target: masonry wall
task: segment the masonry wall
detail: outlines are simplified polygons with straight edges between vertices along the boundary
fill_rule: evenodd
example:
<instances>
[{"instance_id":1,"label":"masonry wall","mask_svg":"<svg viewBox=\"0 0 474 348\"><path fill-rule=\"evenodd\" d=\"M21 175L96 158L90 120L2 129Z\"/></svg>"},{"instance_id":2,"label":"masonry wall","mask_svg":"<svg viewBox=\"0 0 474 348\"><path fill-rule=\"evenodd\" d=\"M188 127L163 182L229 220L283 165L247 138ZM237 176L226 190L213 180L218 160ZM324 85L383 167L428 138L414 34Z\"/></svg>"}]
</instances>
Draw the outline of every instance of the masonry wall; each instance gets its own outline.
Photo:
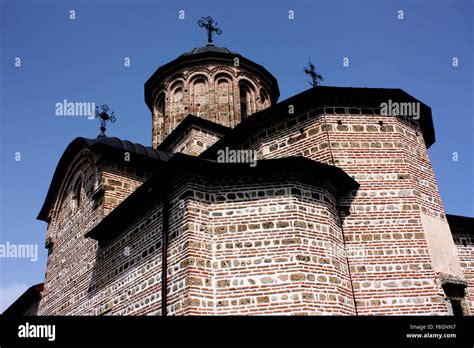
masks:
<instances>
[{"instance_id":1,"label":"masonry wall","mask_svg":"<svg viewBox=\"0 0 474 348\"><path fill-rule=\"evenodd\" d=\"M329 132L330 140L340 144L332 149L334 159L338 161L337 165L346 170L349 175L353 174L361 186L355 196L350 208L351 215L345 219L344 228L349 245L363 248L365 256L351 259L358 310L359 314L447 314L447 309L444 300L444 294L438 282L431 253L436 253L436 250L430 250L427 227L423 225L423 210L432 212L447 225L434 178L420 130L396 118L383 118L383 125L377 125L378 118L360 116L342 119L348 129L336 125ZM437 201L437 205L432 203L425 204L421 201L418 180L425 180L431 183L429 198ZM332 124L336 123L339 116L331 116L327 119ZM343 148L348 139L352 140L347 150ZM345 206L346 198L341 198L341 204ZM426 172L420 173L419 163Z\"/></svg>"},{"instance_id":2,"label":"masonry wall","mask_svg":"<svg viewBox=\"0 0 474 348\"><path fill-rule=\"evenodd\" d=\"M168 315L281 314L354 314L354 304L339 219L337 214L334 188L324 182L290 175L285 177L275 177L270 180L239 178L231 180L207 180L197 177L184 176L168 199L169 204L168 295ZM160 201L132 225L122 228L112 240L103 242L94 250L95 258L89 279L84 280L87 289L84 297L78 298L73 311L67 314L118 315L161 315L161 274L163 218L163 205Z\"/></svg>"},{"instance_id":3,"label":"masonry wall","mask_svg":"<svg viewBox=\"0 0 474 348\"><path fill-rule=\"evenodd\" d=\"M53 208L48 226L47 237L54 241L49 247L43 293L38 312L41 315L67 315L80 313L89 314L89 312L83 312L84 302L89 301L90 291L90 284L98 246L96 241L84 237L85 233L102 220L109 212L132 192L140 183L146 175L138 176L135 170L131 171L123 166L116 166L108 162L99 161L96 155L87 150L82 150L71 163ZM79 205L74 189L78 179L82 181L81 197Z\"/></svg>"},{"instance_id":4,"label":"masonry wall","mask_svg":"<svg viewBox=\"0 0 474 348\"><path fill-rule=\"evenodd\" d=\"M39 315L66 314L72 311L77 301L85 297L87 289L85 285L91 265L94 261L94 252L97 244L83 237L84 233L91 227L99 222L102 217L103 211L100 203L93 198L96 186L97 178L100 174L100 168L94 167L95 157L90 151L84 150L71 163L69 174L64 178L63 186L54 206L51 218L48 224L48 237L54 240L54 244L49 246L48 258L44 283L44 288L39 308ZM77 206L74 196L74 183L81 178L92 178L84 182L82 204Z\"/></svg>"},{"instance_id":5,"label":"masonry wall","mask_svg":"<svg viewBox=\"0 0 474 348\"><path fill-rule=\"evenodd\" d=\"M333 187L323 183L303 180L298 177L283 177L264 183L245 181L236 184L212 186L216 201L211 204L212 228L217 314L285 314L300 315L331 314L355 314L351 287Z\"/></svg>"},{"instance_id":6,"label":"masonry wall","mask_svg":"<svg viewBox=\"0 0 474 348\"><path fill-rule=\"evenodd\" d=\"M459 262L455 254L442 204L421 131L415 124L397 118L358 114L335 114L331 107L331 114L323 109L315 110L290 117L271 128L262 130L240 147L257 150L260 158L273 158L298 155L341 167L361 185L359 190L339 199L344 221L343 225L349 257L358 314L447 314L443 291L436 272L446 272L460 277ZM431 219L441 226L437 235L430 235L430 226L425 223ZM437 253L443 255L443 260L436 259Z\"/></svg>"},{"instance_id":7,"label":"masonry wall","mask_svg":"<svg viewBox=\"0 0 474 348\"><path fill-rule=\"evenodd\" d=\"M456 228L452 228L453 235L453 239L456 247L456 250L460 260L460 264L463 271L464 277L468 284L466 291L467 291L467 300L469 304L471 315L474 313L474 248L474 240L472 228L462 227L458 227Z\"/></svg>"},{"instance_id":8,"label":"masonry wall","mask_svg":"<svg viewBox=\"0 0 474 348\"><path fill-rule=\"evenodd\" d=\"M295 175L209 179L187 176L181 179L169 197L168 315L231 314L380 314L448 314L444 296L437 274L439 267L447 274L458 276L455 259L450 259L448 243L441 246L425 222L437 222L437 233L444 238L445 216L421 133L415 125L399 119L369 115L335 115L317 116L319 111L312 111L276 125L273 129L263 130L242 147L256 149L261 159L297 155L340 166L360 183L360 189L341 196L328 183ZM83 150L72 163L51 217L48 233L54 240L49 256L44 290L38 313L44 315L161 315L161 275L163 207L157 191L156 205L133 224L113 231L116 235L112 240L99 243L83 236L142 183L150 174L107 162L97 165L93 154ZM460 254L463 275L469 282L469 301L472 306L472 237ZM81 206L74 206L74 184L79 175L85 178ZM466 231L455 231L455 243L459 254ZM446 263L436 264L432 255L437 252L447 256Z\"/></svg>"},{"instance_id":9,"label":"masonry wall","mask_svg":"<svg viewBox=\"0 0 474 348\"><path fill-rule=\"evenodd\" d=\"M196 127L191 127L178 139L165 150L171 153L178 153L176 152L187 154L187 155L198 156L208 148L213 145L216 141L220 139L220 136L212 132Z\"/></svg>"},{"instance_id":10,"label":"masonry wall","mask_svg":"<svg viewBox=\"0 0 474 348\"><path fill-rule=\"evenodd\" d=\"M132 225L127 227L125 231L111 241L101 244L96 253L96 260L90 281L88 300L82 302L77 314L104 315L138 315L161 314L161 267L162 227L162 206L158 205L153 209L146 213Z\"/></svg>"},{"instance_id":11,"label":"masonry wall","mask_svg":"<svg viewBox=\"0 0 474 348\"><path fill-rule=\"evenodd\" d=\"M184 267L187 275L183 288L178 285L180 295L187 294L179 309L179 304L170 307L170 314L219 315L291 314L295 315L314 314L354 314L354 305L340 226L338 219L333 188L324 183L316 182L306 183L296 177L280 177L269 180L242 178L197 182L187 188L185 201L187 209L186 227L181 233L182 245L187 247L187 257L181 260L179 266L170 265L170 269L179 274ZM175 288L174 281L168 287Z\"/></svg>"},{"instance_id":12,"label":"masonry wall","mask_svg":"<svg viewBox=\"0 0 474 348\"><path fill-rule=\"evenodd\" d=\"M130 226L123 226L112 240L102 242L97 253L97 258L91 283L90 301L83 303L82 312L97 315L161 315L161 309L163 216L164 212L162 198L157 198L157 204ZM211 268L210 259L204 250L194 253L190 251L199 239L194 233L184 193L189 189L185 183L177 189L167 198L169 209L167 214L169 218L167 267L167 315L186 315L194 312L196 286L207 279L208 285L210 277L206 273L198 278L200 268ZM209 305L202 294L204 309Z\"/></svg>"},{"instance_id":13,"label":"masonry wall","mask_svg":"<svg viewBox=\"0 0 474 348\"><path fill-rule=\"evenodd\" d=\"M150 173L137 168L125 165L125 161L121 164L114 163L109 161L105 161L102 166L102 174L100 182L103 193L103 202L104 216L117 207L120 203L140 186L144 181L150 177Z\"/></svg>"}]
</instances>

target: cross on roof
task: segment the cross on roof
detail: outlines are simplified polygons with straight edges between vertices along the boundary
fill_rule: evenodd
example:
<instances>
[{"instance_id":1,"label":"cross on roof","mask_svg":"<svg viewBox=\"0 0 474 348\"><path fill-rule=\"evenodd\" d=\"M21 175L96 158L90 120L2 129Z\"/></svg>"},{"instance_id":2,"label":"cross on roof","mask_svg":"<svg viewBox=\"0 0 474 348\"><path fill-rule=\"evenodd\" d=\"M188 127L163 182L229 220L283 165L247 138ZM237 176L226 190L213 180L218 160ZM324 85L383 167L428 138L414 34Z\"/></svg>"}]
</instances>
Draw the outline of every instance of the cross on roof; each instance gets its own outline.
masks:
<instances>
[{"instance_id":1,"label":"cross on roof","mask_svg":"<svg viewBox=\"0 0 474 348\"><path fill-rule=\"evenodd\" d=\"M101 132L99 136L105 136L106 127L105 127L107 122L114 123L115 123L116 119L116 118L113 111L110 115L108 113L110 109L106 104L105 104L101 106L101 110L100 112L98 106L96 106L95 114L95 118L99 118L101 127L100 128Z\"/></svg>"},{"instance_id":2,"label":"cross on roof","mask_svg":"<svg viewBox=\"0 0 474 348\"><path fill-rule=\"evenodd\" d=\"M208 16L209 17L202 17L202 19L198 20L198 24L201 28L205 28L207 32L208 38L208 44L212 44L212 34L214 31L217 35L221 35L222 33L221 29L217 27L218 23L214 21L212 17Z\"/></svg>"},{"instance_id":3,"label":"cross on roof","mask_svg":"<svg viewBox=\"0 0 474 348\"><path fill-rule=\"evenodd\" d=\"M323 79L322 75L318 74L316 71L314 64L309 59L309 67L305 67L304 70L305 74L311 77L312 81L311 83L310 81L310 85L314 87L319 85L319 81L322 81Z\"/></svg>"}]
</instances>

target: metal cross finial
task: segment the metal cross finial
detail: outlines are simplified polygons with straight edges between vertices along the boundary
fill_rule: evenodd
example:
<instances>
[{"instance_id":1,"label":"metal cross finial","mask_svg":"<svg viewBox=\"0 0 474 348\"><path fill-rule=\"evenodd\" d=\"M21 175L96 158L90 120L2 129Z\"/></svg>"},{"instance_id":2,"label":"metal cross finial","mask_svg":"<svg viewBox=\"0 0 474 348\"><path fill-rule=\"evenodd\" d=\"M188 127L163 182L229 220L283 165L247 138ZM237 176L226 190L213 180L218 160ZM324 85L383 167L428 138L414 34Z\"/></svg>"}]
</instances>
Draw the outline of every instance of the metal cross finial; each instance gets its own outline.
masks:
<instances>
[{"instance_id":1,"label":"metal cross finial","mask_svg":"<svg viewBox=\"0 0 474 348\"><path fill-rule=\"evenodd\" d=\"M95 114L95 118L99 118L101 127L100 128L101 132L99 136L105 136L106 127L106 122L108 122L115 123L116 119L116 118L113 111L109 116L108 111L111 109L105 104L101 106L101 112L99 112L98 107L97 105L96 107Z\"/></svg>"},{"instance_id":2,"label":"metal cross finial","mask_svg":"<svg viewBox=\"0 0 474 348\"><path fill-rule=\"evenodd\" d=\"M309 82L311 86L313 86L314 87L319 85L319 81L320 81L324 80L322 76L323 75L318 74L316 71L314 64L312 64L310 58L309 61L309 66L304 68L304 70L305 74L311 77L312 81L313 82Z\"/></svg>"},{"instance_id":3,"label":"metal cross finial","mask_svg":"<svg viewBox=\"0 0 474 348\"><path fill-rule=\"evenodd\" d=\"M202 17L202 19L198 20L198 24L201 28L205 28L207 32L208 38L208 44L212 44L212 34L214 31L217 35L221 35L222 33L221 29L217 27L218 23L214 21L212 17L208 16L209 17Z\"/></svg>"}]
</instances>

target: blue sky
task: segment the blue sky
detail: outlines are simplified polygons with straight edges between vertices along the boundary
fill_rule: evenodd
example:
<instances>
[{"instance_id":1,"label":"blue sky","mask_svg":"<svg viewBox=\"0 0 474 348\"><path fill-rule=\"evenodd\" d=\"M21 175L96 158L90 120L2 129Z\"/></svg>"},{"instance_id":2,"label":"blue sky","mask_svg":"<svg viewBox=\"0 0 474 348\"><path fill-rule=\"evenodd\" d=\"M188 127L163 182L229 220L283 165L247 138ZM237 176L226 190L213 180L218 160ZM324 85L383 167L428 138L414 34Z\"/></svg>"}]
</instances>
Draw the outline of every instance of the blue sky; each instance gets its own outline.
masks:
<instances>
[{"instance_id":1,"label":"blue sky","mask_svg":"<svg viewBox=\"0 0 474 348\"><path fill-rule=\"evenodd\" d=\"M317 1L194 1L0 1L0 138L0 243L35 244L39 246L38 261L32 262L28 259L0 259L0 311L29 286L43 281L46 262L44 243L46 223L35 220L43 202L58 160L70 141L79 136L94 138L99 132L98 122L84 117L59 117L55 115L55 104L64 100L83 102L108 103L119 120L109 128L107 134L147 145L151 144L151 116L144 102L143 84L156 69L184 52L206 44L206 34L195 22L202 16L213 16L224 32L214 40L216 45L227 47L264 66L278 78L282 100L309 88L303 69L310 57L325 78L323 85L336 86L400 88L432 107L437 142L429 150L446 211L452 214L473 216L473 31L473 1L410 0L376 1L337 0ZM459 67L452 67L452 57L459 57ZM397 19L397 10L404 10L404 20ZM130 57L131 67L124 67L124 57ZM287 19L289 9L295 12L294 20ZM343 57L349 57L349 67L343 67ZM69 19L69 10L75 10L76 19ZM185 11L185 20L178 19L180 9ZM15 67L15 57L21 58L21 67ZM15 161L16 152L21 152L21 161ZM458 161L453 161L453 151L458 153Z\"/></svg>"}]
</instances>

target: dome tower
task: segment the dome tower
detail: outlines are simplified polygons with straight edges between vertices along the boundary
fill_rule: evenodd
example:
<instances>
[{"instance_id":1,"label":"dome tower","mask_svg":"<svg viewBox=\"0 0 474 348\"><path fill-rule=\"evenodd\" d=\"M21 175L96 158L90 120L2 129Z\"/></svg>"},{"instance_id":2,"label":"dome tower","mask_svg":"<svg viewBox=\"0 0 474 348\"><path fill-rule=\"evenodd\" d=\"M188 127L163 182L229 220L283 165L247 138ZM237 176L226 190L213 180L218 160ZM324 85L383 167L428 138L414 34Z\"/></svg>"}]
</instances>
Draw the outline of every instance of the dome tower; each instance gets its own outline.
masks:
<instances>
[{"instance_id":1,"label":"dome tower","mask_svg":"<svg viewBox=\"0 0 474 348\"><path fill-rule=\"evenodd\" d=\"M274 76L262 66L224 47L215 47L211 40L206 46L194 49L181 55L174 60L158 68L145 84L145 101L152 114L152 145L155 149L178 125L186 116L190 114L230 128L235 127L242 119L275 103L280 95L277 81Z\"/></svg>"}]
</instances>

